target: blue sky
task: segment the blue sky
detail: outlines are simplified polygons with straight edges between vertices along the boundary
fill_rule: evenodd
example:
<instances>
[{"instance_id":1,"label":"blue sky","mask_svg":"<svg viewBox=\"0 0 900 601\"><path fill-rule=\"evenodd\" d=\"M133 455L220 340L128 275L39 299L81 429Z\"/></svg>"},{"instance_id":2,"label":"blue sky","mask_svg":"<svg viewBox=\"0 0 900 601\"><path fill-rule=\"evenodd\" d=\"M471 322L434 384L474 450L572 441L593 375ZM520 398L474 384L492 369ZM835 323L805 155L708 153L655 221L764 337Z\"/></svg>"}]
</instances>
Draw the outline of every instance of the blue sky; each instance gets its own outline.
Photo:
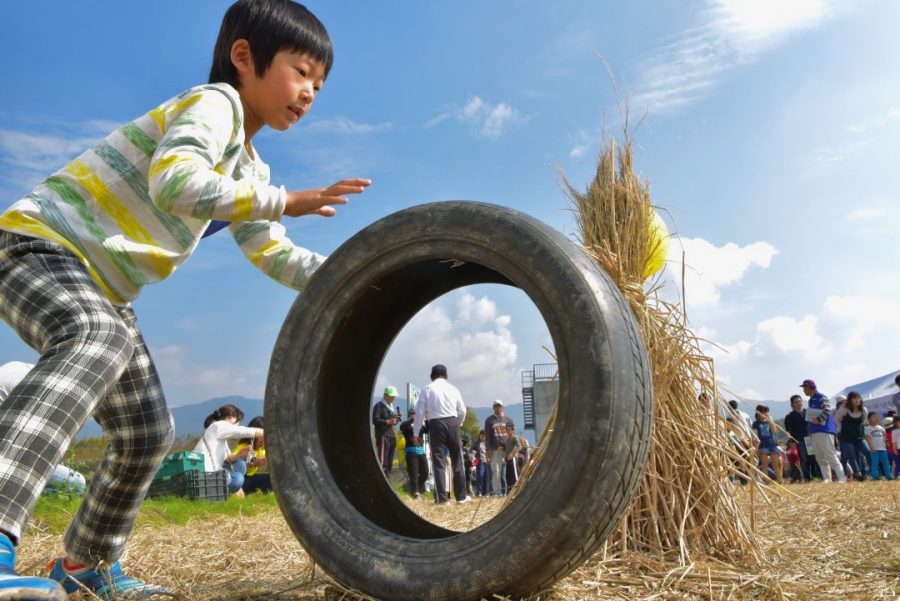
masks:
<instances>
[{"instance_id":1,"label":"blue sky","mask_svg":"<svg viewBox=\"0 0 900 601\"><path fill-rule=\"evenodd\" d=\"M391 3L309 2L334 39L336 63L311 113L289 133L263 131L254 142L272 169L274 182L293 189L323 185L343 177L370 177L373 186L330 220L310 217L287 222L296 243L327 254L368 223L407 206L444 199L481 200L516 207L573 236L576 229L555 173L560 166L577 187L591 178L603 130L620 130L615 96L603 60L611 67L637 121L637 169L651 182L653 202L669 211L664 216L673 234L667 280L679 280L682 249L687 259L686 304L693 329L710 340L718 375L734 394L759 399L786 399L803 378L814 377L826 393L896 370L900 320L900 286L891 269L900 263L896 232L900 145L900 4L884 1L769 0L607 3L580 1L550 3L496 2L425 3L399 0ZM3 92L0 96L0 195L3 209L110 130L206 78L214 38L227 2L127 2L88 0L76 3L33 1L5 6L6 35L1 39ZM134 306L173 406L221 395L262 396L271 347L295 294L256 272L225 232L204 241L194 257L169 280L146 289ZM425 383L430 364L444 361L470 404L485 406L495 397L519 401L520 369L551 360L543 346L552 346L539 315L524 294L495 285L460 290L430 305L399 334L376 384ZM0 361L36 358L6 326L0 330Z\"/></svg>"}]
</instances>

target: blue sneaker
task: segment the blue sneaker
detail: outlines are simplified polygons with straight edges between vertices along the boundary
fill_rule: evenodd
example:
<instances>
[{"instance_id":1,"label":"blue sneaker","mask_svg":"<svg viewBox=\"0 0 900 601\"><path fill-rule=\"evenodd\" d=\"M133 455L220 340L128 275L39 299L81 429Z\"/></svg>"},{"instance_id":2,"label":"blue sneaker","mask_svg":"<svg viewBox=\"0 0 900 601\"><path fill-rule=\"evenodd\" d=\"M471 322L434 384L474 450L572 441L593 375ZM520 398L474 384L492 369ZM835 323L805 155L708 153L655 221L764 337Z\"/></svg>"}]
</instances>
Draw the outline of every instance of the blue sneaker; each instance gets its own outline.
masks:
<instances>
[{"instance_id":1,"label":"blue sneaker","mask_svg":"<svg viewBox=\"0 0 900 601\"><path fill-rule=\"evenodd\" d=\"M100 598L106 600L129 600L163 598L171 598L173 595L161 587L149 584L123 574L119 561L109 568L96 568L76 576L70 575L65 572L62 565L63 559L58 559L51 563L50 579L61 584L67 593L73 593L81 591L88 591Z\"/></svg>"},{"instance_id":2,"label":"blue sneaker","mask_svg":"<svg viewBox=\"0 0 900 601\"><path fill-rule=\"evenodd\" d=\"M47 578L23 576L17 575L14 569L15 561L15 548L11 541L6 535L0 534L0 600L9 601L66 601L67 595L58 582Z\"/></svg>"}]
</instances>

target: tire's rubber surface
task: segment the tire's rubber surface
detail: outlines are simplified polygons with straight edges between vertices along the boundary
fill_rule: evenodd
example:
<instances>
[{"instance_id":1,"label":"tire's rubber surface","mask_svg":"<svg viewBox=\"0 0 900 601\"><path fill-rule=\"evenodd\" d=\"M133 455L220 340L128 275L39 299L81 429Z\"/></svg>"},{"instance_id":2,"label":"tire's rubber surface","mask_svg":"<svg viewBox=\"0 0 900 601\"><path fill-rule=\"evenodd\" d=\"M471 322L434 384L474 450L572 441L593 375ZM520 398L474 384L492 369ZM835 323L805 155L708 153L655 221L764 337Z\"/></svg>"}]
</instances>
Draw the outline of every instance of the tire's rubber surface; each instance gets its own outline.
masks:
<instances>
[{"instance_id":1,"label":"tire's rubber surface","mask_svg":"<svg viewBox=\"0 0 900 601\"><path fill-rule=\"evenodd\" d=\"M343 585L380 599L465 601L496 593L516 595L544 589L583 563L606 538L630 503L648 453L653 401L648 359L632 314L618 289L575 242L535 219L511 209L482 203L450 201L417 206L391 215L367 227L340 247L310 280L288 314L272 355L265 402L267 446L274 488L280 506L296 537L318 563ZM448 531L417 516L397 497L382 474L371 446L369 414L374 382L389 346L407 321L432 300L459 287L483 283L509 284L521 288L539 308L552 337L559 365L560 395L554 431L539 467L513 501L488 523L465 533Z\"/></svg>"}]
</instances>

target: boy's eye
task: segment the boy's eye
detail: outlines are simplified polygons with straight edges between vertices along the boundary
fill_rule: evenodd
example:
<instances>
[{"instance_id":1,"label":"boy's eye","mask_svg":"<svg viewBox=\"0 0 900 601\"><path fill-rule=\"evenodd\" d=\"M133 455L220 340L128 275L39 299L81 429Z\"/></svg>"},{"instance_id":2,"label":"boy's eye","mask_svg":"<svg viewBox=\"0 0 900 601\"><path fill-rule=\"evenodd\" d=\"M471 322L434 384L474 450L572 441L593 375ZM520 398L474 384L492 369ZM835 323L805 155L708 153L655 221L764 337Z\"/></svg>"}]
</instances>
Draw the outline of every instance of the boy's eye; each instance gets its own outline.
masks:
<instances>
[{"instance_id":1,"label":"boy's eye","mask_svg":"<svg viewBox=\"0 0 900 601\"><path fill-rule=\"evenodd\" d=\"M306 77L307 73L305 69L301 68L296 68L296 70L302 77Z\"/></svg>"}]
</instances>

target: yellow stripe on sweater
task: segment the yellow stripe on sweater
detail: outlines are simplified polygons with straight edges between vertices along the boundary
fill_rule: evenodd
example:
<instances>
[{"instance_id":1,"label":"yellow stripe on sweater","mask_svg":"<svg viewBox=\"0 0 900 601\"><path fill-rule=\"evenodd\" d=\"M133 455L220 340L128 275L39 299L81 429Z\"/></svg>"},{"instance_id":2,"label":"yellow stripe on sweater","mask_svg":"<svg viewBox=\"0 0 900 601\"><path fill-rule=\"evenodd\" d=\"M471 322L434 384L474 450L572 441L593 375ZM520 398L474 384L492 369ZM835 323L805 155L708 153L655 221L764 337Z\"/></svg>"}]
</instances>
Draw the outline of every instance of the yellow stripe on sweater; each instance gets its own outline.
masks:
<instances>
[{"instance_id":1,"label":"yellow stripe on sweater","mask_svg":"<svg viewBox=\"0 0 900 601\"><path fill-rule=\"evenodd\" d=\"M148 173L148 177L152 179L161 172L166 170L180 163L189 162L196 162L196 156L191 154L182 154L172 153L151 163Z\"/></svg>"},{"instance_id":2,"label":"yellow stripe on sweater","mask_svg":"<svg viewBox=\"0 0 900 601\"><path fill-rule=\"evenodd\" d=\"M71 252L82 261L94 281L109 300L113 303L122 306L128 302L116 294L104 281L100 274L87 258L83 256L76 246L43 223L29 216L19 213L9 211L0 216L0 228L16 232L23 233L59 244Z\"/></svg>"},{"instance_id":3,"label":"yellow stripe on sweater","mask_svg":"<svg viewBox=\"0 0 900 601\"><path fill-rule=\"evenodd\" d=\"M109 189L99 176L86 165L78 160L73 160L64 170L77 179L78 183L89 193L99 206L116 224L125 237L146 245L149 256L159 275L164 278L171 274L174 269L172 261L163 253L156 249L159 245L149 232L120 201Z\"/></svg>"},{"instance_id":4,"label":"yellow stripe on sweater","mask_svg":"<svg viewBox=\"0 0 900 601\"><path fill-rule=\"evenodd\" d=\"M234 208L232 214L232 221L245 221L249 220L252 214L255 189L253 182L245 179L236 182L234 194Z\"/></svg>"},{"instance_id":5,"label":"yellow stripe on sweater","mask_svg":"<svg viewBox=\"0 0 900 601\"><path fill-rule=\"evenodd\" d=\"M259 266L262 262L262 261L269 252L282 246L281 242L274 240L270 240L269 242L251 253L247 255L250 260L254 265Z\"/></svg>"},{"instance_id":6,"label":"yellow stripe on sweater","mask_svg":"<svg viewBox=\"0 0 900 601\"><path fill-rule=\"evenodd\" d=\"M202 92L198 92L185 98L180 101L170 105L164 104L146 113L156 124L159 129L161 134L165 134L167 130L167 119L170 115L179 113L197 103L202 96Z\"/></svg>"}]
</instances>

